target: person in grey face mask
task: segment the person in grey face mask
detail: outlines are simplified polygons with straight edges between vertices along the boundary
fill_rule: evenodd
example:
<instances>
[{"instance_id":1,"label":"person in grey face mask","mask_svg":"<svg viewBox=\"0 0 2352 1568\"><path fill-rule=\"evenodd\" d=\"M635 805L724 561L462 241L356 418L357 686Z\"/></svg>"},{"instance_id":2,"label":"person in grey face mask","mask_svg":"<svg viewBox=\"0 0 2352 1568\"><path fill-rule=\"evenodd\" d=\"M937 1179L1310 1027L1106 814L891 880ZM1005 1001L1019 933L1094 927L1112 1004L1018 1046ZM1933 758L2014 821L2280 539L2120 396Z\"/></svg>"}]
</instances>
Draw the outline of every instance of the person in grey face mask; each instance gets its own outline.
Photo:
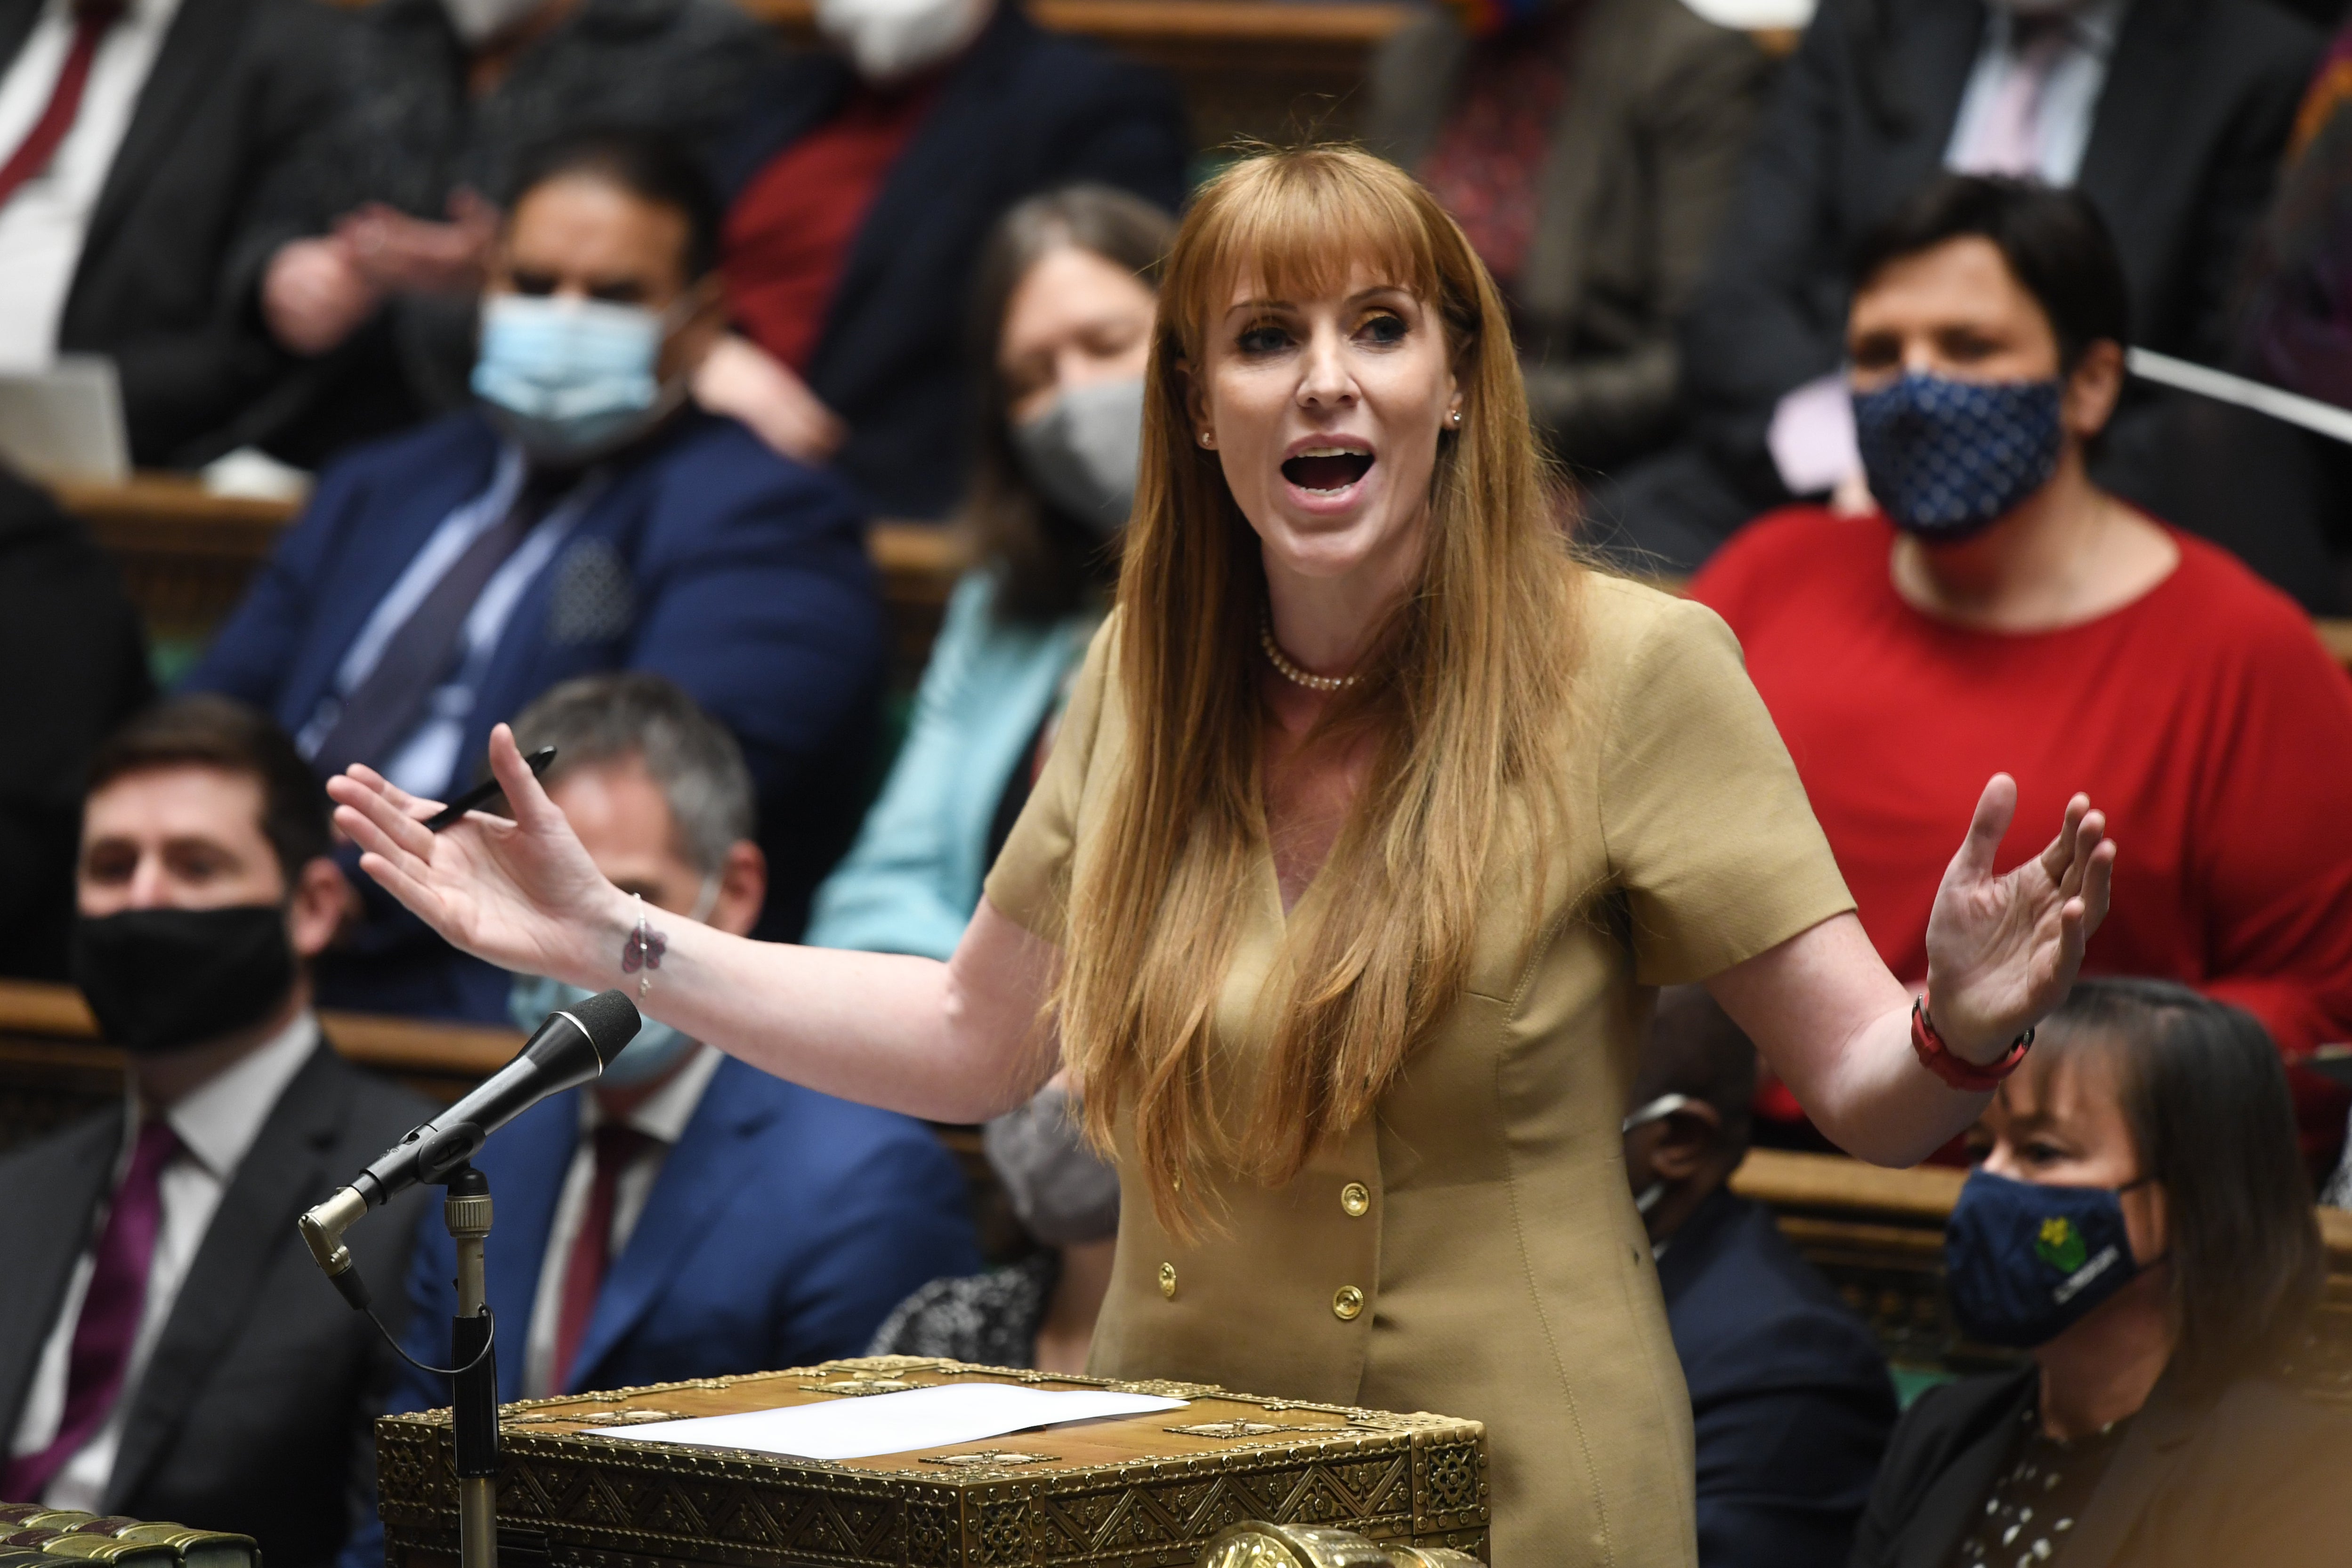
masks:
<instances>
[{"instance_id":1,"label":"person in grey face mask","mask_svg":"<svg viewBox=\"0 0 2352 1568\"><path fill-rule=\"evenodd\" d=\"M971 315L978 341L980 455L965 518L982 542L982 560L956 588L921 684L906 743L851 852L817 892L806 940L812 945L949 957L979 901L982 878L1018 816L1048 749L1068 684L1105 610L1136 482L1144 374L1153 318L1157 271L1174 226L1159 209L1108 187L1082 185L1033 198L1007 214L981 257Z\"/></svg>"},{"instance_id":2,"label":"person in grey face mask","mask_svg":"<svg viewBox=\"0 0 2352 1568\"><path fill-rule=\"evenodd\" d=\"M1086 1142L1077 1126L1077 1104L1059 1074L1028 1103L984 1125L982 1137L987 1158L1023 1230L1042 1246L1027 1258L980 1275L945 1278L929 1283L899 1305L879 1329L868 1352L947 1358L983 1364L1075 1373L1086 1371L1094 1327L1107 1293L1116 1246L1119 1206L1118 1176Z\"/></svg>"},{"instance_id":3,"label":"person in grey face mask","mask_svg":"<svg viewBox=\"0 0 2352 1568\"><path fill-rule=\"evenodd\" d=\"M1843 1562L1896 1409L1885 1359L1865 1326L1782 1237L1769 1211L1732 1194L1727 1184L1748 1153L1757 1069L1756 1047L1701 986L1664 989L1640 1065L1622 1130L1626 1172L1654 1252L1672 1335L1692 1401L1697 1463L1697 1534L1701 1568L1783 1568Z\"/></svg>"}]
</instances>

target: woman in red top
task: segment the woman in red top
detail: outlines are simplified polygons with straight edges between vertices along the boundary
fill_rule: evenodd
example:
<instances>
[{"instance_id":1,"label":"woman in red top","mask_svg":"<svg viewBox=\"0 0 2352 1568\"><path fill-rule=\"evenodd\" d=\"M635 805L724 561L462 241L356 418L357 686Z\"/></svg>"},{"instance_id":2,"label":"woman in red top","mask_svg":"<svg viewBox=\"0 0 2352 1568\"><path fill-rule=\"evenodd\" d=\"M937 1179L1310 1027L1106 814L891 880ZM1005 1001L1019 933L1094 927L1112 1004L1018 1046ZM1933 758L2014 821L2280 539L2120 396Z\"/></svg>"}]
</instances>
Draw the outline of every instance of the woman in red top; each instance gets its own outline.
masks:
<instances>
[{"instance_id":1,"label":"woman in red top","mask_svg":"<svg viewBox=\"0 0 2352 1568\"><path fill-rule=\"evenodd\" d=\"M2045 822L2078 789L2103 802L2120 847L2111 917L2086 951L2085 972L2176 978L2259 1016L2291 1064L2352 1035L2352 689L2296 606L2221 550L2161 524L2095 487L2084 464L2122 387L2126 293L2112 245L2094 209L2078 195L2000 181L1948 176L1924 191L1859 257L1847 333L1859 437L1878 512L1855 518L1805 505L1770 514L1737 535L1690 586L1736 630L1880 954L1898 977L1923 977L1929 908L1950 856L1948 826L1972 808L1968 781L2001 769L2018 781L2020 823ZM2294 1071L2307 1151L2316 1157L2344 1135L2346 1097L2315 1073ZM2002 864L2039 849L2012 832Z\"/></svg>"}]
</instances>

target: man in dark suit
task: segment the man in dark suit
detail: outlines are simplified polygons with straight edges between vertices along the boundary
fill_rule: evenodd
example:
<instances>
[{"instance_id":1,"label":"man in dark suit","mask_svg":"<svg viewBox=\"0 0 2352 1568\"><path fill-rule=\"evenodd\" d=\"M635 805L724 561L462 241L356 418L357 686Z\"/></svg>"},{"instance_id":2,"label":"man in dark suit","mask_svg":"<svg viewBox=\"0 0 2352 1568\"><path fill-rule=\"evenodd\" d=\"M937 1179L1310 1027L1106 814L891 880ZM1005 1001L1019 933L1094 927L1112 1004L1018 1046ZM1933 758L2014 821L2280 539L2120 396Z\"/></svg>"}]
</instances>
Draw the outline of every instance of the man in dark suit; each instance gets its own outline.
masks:
<instances>
[{"instance_id":1,"label":"man in dark suit","mask_svg":"<svg viewBox=\"0 0 2352 1568\"><path fill-rule=\"evenodd\" d=\"M1885 1362L1867 1329L1780 1236L1770 1212L1731 1194L1726 1184L1747 1153L1756 1069L1754 1047L1700 987L1664 992L1638 1076L1624 1133L1625 1164L1654 1250L1671 1331L1692 1400L1696 1432L1698 1550L1703 1568L1810 1568L1843 1562L1897 1410Z\"/></svg>"},{"instance_id":2,"label":"man in dark suit","mask_svg":"<svg viewBox=\"0 0 2352 1568\"><path fill-rule=\"evenodd\" d=\"M706 405L743 416L780 448L810 458L830 456L887 517L940 518L960 500L967 467L972 355L966 315L973 259L998 217L1024 196L1076 182L1108 183L1173 212L1183 200L1189 144L1181 102L1167 79L1076 38L1042 32L1016 5L986 0L931 0L922 7L831 0L817 14L848 57L809 55L787 62L754 96L751 120L719 170L730 198L725 268L730 308L746 335L723 343L697 384Z\"/></svg>"},{"instance_id":3,"label":"man in dark suit","mask_svg":"<svg viewBox=\"0 0 2352 1568\"><path fill-rule=\"evenodd\" d=\"M341 15L307 0L0 0L0 357L14 365L44 363L53 352L110 355L121 374L132 458L144 465L182 464L218 456L235 416L287 374L292 362L270 342L254 313L255 292L269 252L315 221L296 149L327 122L336 101Z\"/></svg>"},{"instance_id":4,"label":"man in dark suit","mask_svg":"<svg viewBox=\"0 0 2352 1568\"><path fill-rule=\"evenodd\" d=\"M0 1301L0 1430L9 1441L0 1491L6 1499L251 1533L276 1568L329 1563L351 1531L373 1469L365 1416L385 1384L391 1354L374 1326L326 1287L294 1226L298 1215L431 1114L427 1102L345 1064L321 1037L306 969L331 937L344 905L321 791L285 736L258 713L214 697L151 709L109 739L94 760L81 838L73 968L107 1039L127 1052L127 1102L0 1159L0 1249L11 1274ZM369 1220L362 1248L377 1268L403 1266L422 1190Z\"/></svg>"},{"instance_id":5,"label":"man in dark suit","mask_svg":"<svg viewBox=\"0 0 2352 1568\"><path fill-rule=\"evenodd\" d=\"M488 1297L500 1326L499 1394L507 1400L751 1372L860 1353L896 1301L932 1277L978 1268L963 1180L950 1155L922 1123L788 1084L651 1020L593 1086L543 1101L504 1127L474 1161L492 1184L499 1226L488 1256ZM761 902L764 862L751 837L751 781L731 739L672 684L646 673L583 677L551 690L516 721L519 744L558 749L546 784L601 872L646 903L738 934L750 931ZM453 1246L438 1232L421 1237L409 1275L411 1356L444 1365L455 1299ZM515 1022L527 1027L586 993L522 975L513 989ZM419 1410L448 1403L447 1381L408 1368L394 1389L392 1410ZM355 1540L349 1568L383 1561L380 1544Z\"/></svg>"},{"instance_id":6,"label":"man in dark suit","mask_svg":"<svg viewBox=\"0 0 2352 1568\"><path fill-rule=\"evenodd\" d=\"M1859 474L1834 428L1843 395L1822 382L1843 361L1847 251L1939 168L2025 174L2084 190L2114 231L2130 289L2131 316L2139 345L2210 363L2224 353L2234 268L2265 206L2318 38L2306 25L2264 0L2083 0L2011 11L1976 0L1824 0L1779 85L1683 333L1685 389L1695 437L1626 474L1595 499L1591 516L1597 542L1639 552L1652 567L1692 571L1742 521L1798 494L1824 492ZM2153 406L2127 410L2112 430L2106 466L2109 483L2160 507Z\"/></svg>"},{"instance_id":7,"label":"man in dark suit","mask_svg":"<svg viewBox=\"0 0 2352 1568\"><path fill-rule=\"evenodd\" d=\"M476 408L354 454L333 468L189 681L268 707L322 774L366 763L418 796L446 799L476 777L490 730L559 680L602 669L648 668L671 678L734 733L757 781L772 879L761 936L796 935L811 890L852 835L866 782L886 636L858 507L839 479L776 456L740 425L682 405L684 382L719 330L715 199L690 160L651 132L610 132L552 146L532 165L494 261ZM331 1000L379 1010L503 1019L507 977L449 949L364 879L355 879L369 918L321 973Z\"/></svg>"}]
</instances>

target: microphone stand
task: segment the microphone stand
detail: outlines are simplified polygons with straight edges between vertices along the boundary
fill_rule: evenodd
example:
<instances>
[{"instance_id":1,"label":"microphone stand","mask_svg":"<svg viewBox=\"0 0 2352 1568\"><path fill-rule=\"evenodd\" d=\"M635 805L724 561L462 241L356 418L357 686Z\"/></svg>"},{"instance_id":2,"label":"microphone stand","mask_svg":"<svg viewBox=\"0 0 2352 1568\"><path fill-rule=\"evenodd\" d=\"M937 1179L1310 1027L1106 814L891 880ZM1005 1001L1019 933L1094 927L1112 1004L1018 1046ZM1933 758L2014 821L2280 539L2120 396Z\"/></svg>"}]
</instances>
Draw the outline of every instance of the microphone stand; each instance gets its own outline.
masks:
<instances>
[{"instance_id":1,"label":"microphone stand","mask_svg":"<svg viewBox=\"0 0 2352 1568\"><path fill-rule=\"evenodd\" d=\"M499 1457L498 1379L486 1294L485 1244L492 1225L493 1208L487 1177L463 1162L444 1177L447 1195L443 1205L444 1220L456 1249L457 1312L451 1322L452 1365L465 1369L453 1378L453 1432L458 1495L460 1568L497 1568L498 1545L495 1507Z\"/></svg>"}]
</instances>

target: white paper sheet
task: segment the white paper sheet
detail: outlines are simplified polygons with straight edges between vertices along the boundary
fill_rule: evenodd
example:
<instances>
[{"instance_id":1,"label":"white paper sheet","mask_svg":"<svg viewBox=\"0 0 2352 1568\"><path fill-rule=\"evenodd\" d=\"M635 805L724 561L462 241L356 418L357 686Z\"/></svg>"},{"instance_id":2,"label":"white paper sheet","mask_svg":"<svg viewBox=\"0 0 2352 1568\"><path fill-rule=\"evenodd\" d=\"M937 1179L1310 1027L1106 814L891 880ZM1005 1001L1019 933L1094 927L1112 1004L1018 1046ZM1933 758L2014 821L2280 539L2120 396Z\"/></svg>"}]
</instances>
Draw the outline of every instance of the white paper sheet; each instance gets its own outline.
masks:
<instances>
[{"instance_id":1,"label":"white paper sheet","mask_svg":"<svg viewBox=\"0 0 2352 1568\"><path fill-rule=\"evenodd\" d=\"M1054 1391L1013 1384L958 1384L918 1388L898 1393L839 1397L799 1406L596 1429L593 1435L639 1441L740 1449L816 1459L835 1460L913 1451L977 1441L1044 1426L1183 1408L1187 1401L1167 1397L1092 1390Z\"/></svg>"}]
</instances>

